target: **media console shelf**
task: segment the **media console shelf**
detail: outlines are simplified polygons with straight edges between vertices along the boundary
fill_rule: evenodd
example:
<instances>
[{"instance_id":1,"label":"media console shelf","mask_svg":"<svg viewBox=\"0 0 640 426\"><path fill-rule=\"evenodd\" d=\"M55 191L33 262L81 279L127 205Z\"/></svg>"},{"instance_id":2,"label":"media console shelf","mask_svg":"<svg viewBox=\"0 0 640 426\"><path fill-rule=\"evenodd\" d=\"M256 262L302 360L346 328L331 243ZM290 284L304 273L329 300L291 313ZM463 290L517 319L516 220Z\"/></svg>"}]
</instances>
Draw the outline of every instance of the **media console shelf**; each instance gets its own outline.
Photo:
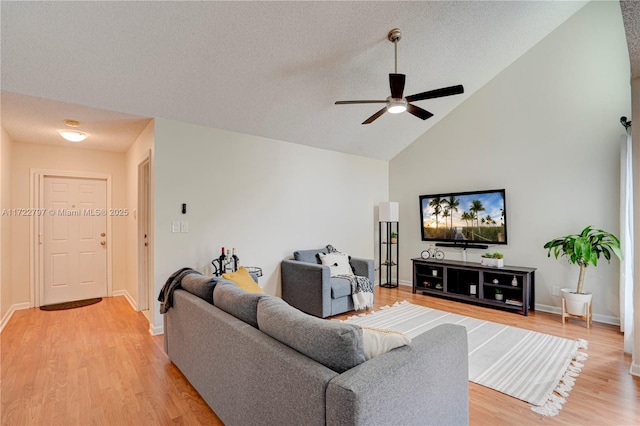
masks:
<instances>
[{"instance_id":1,"label":"media console shelf","mask_svg":"<svg viewBox=\"0 0 640 426\"><path fill-rule=\"evenodd\" d=\"M422 294L445 298L453 300L522 313L526 317L529 312L535 310L535 268L526 267L506 266L501 268L487 267L475 262L437 260L413 258L413 293L421 292ZM496 293L502 293L502 300L496 300Z\"/></svg>"}]
</instances>

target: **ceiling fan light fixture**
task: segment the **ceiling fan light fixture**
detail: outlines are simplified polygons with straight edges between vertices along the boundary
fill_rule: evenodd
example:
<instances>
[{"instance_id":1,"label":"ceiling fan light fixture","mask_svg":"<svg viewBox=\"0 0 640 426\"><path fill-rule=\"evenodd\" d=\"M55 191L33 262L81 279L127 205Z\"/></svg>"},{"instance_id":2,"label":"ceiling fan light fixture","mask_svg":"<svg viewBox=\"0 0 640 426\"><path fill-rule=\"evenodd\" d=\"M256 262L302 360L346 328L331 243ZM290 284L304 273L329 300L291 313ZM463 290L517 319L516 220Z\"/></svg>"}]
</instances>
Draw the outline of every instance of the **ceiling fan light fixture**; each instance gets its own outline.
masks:
<instances>
[{"instance_id":1,"label":"ceiling fan light fixture","mask_svg":"<svg viewBox=\"0 0 640 426\"><path fill-rule=\"evenodd\" d=\"M87 137L87 134L86 134L82 132L74 131L62 130L58 130L58 132L62 137L68 141L73 142L80 142L84 141Z\"/></svg>"},{"instance_id":2,"label":"ceiling fan light fixture","mask_svg":"<svg viewBox=\"0 0 640 426\"><path fill-rule=\"evenodd\" d=\"M398 99L390 98L387 105L387 110L389 113L396 114L404 112L407 110L407 101L404 99Z\"/></svg>"}]
</instances>

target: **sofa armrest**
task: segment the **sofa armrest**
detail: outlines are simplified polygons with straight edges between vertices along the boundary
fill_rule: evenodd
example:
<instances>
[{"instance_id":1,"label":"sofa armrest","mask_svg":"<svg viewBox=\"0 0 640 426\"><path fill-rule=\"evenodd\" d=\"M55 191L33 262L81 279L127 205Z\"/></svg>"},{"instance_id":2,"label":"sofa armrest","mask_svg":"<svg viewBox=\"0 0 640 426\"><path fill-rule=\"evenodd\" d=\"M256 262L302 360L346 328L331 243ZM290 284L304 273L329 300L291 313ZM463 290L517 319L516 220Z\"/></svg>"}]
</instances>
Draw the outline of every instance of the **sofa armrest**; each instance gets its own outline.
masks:
<instances>
[{"instance_id":1,"label":"sofa armrest","mask_svg":"<svg viewBox=\"0 0 640 426\"><path fill-rule=\"evenodd\" d=\"M327 408L327 425L378 425L401 424L464 425L469 423L467 331L462 325L445 324L434 328L414 338L411 344L394 350L365 362L332 379L327 388L326 400Z\"/></svg>"},{"instance_id":2,"label":"sofa armrest","mask_svg":"<svg viewBox=\"0 0 640 426\"><path fill-rule=\"evenodd\" d=\"M355 258L353 257L349 260L355 275L363 276L368 277L373 284L375 282L374 271L374 261L371 259Z\"/></svg>"},{"instance_id":3,"label":"sofa armrest","mask_svg":"<svg viewBox=\"0 0 640 426\"><path fill-rule=\"evenodd\" d=\"M330 268L323 265L297 261L293 260L283 260L281 264L282 299L296 308L302 311L315 316L323 318L331 315L331 301Z\"/></svg>"}]
</instances>

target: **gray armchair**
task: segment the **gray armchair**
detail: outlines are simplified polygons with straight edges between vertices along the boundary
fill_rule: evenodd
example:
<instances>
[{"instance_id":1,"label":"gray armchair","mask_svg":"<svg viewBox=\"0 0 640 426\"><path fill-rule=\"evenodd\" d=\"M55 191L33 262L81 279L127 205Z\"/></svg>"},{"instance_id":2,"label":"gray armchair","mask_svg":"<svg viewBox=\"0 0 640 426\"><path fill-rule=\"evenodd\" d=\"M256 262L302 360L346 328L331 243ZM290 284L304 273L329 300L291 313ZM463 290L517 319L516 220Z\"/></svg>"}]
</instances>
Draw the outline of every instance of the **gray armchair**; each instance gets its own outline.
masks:
<instances>
[{"instance_id":1,"label":"gray armchair","mask_svg":"<svg viewBox=\"0 0 640 426\"><path fill-rule=\"evenodd\" d=\"M294 259L283 260L281 265L282 299L291 305L304 312L322 318L350 311L354 309L351 287L349 280L343 278L331 277L329 266L322 265L317 255L319 253L327 253L327 248L322 249L300 250L294 252ZM351 257L350 263L355 275L366 276L374 284L374 264L372 259L363 259Z\"/></svg>"}]
</instances>

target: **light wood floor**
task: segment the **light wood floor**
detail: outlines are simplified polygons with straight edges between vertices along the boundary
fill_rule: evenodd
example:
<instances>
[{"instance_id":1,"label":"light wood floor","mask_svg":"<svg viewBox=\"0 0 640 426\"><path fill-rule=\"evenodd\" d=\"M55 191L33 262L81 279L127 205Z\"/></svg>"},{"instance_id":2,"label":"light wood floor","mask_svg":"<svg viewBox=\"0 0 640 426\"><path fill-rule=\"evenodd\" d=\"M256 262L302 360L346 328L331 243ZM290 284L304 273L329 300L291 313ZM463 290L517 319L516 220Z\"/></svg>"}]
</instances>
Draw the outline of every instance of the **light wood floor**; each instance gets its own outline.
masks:
<instances>
[{"instance_id":1,"label":"light wood floor","mask_svg":"<svg viewBox=\"0 0 640 426\"><path fill-rule=\"evenodd\" d=\"M36 309L16 311L0 336L1 352L0 425L179 425L222 424L164 353L162 336L150 337L146 320L142 314L134 312L123 297L115 297L87 307L64 311L47 312ZM579 319L572 319L563 327L559 316L537 312L528 317L414 294L405 288L395 289L376 288L376 309L400 300L569 338L582 338L589 341L589 357L563 410L555 417L543 417L531 411L528 404L470 382L470 419L472 425L640 425L640 380L628 374L630 358L622 353L622 336L616 327L595 323L589 331Z\"/></svg>"}]
</instances>

